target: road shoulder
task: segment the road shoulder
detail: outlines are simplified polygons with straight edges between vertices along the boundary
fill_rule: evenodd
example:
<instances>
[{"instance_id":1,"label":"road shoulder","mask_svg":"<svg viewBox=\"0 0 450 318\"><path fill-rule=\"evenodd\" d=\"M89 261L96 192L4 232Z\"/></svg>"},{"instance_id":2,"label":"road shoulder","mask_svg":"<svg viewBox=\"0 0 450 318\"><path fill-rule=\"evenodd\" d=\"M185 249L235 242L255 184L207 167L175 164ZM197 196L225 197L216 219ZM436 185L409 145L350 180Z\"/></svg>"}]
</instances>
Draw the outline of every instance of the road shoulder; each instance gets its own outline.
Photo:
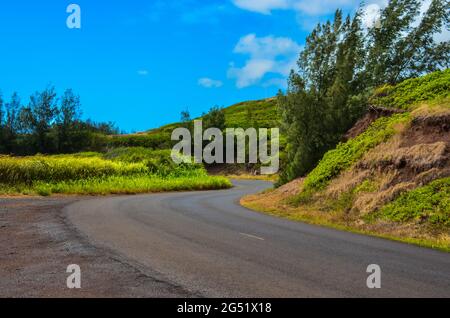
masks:
<instances>
[{"instance_id":1,"label":"road shoulder","mask_svg":"<svg viewBox=\"0 0 450 318\"><path fill-rule=\"evenodd\" d=\"M86 198L73 197L31 198L23 197L15 198L0 198L0 263L0 297L193 297L181 288L159 280L118 256L107 251L93 246L76 231L68 222L63 212L64 207ZM81 269L82 288L78 290L67 289L66 282L68 275L66 269L69 264L78 264Z\"/></svg>"}]
</instances>

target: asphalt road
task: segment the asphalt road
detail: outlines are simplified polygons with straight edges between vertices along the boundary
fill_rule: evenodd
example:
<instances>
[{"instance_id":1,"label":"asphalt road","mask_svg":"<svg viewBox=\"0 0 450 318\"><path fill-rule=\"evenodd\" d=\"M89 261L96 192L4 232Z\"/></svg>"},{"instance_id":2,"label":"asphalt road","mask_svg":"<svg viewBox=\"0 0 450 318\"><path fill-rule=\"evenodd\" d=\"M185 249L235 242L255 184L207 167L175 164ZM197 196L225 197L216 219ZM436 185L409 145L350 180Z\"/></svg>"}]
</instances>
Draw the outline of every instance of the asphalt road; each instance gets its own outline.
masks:
<instances>
[{"instance_id":1,"label":"asphalt road","mask_svg":"<svg viewBox=\"0 0 450 318\"><path fill-rule=\"evenodd\" d=\"M93 244L112 251L125 260L149 271L159 279L181 287L194 295L210 297L450 297L450 254L400 243L285 220L250 211L238 205L239 198L246 194L255 193L272 186L268 183L256 181L238 181L235 188L222 191L156 194L95 199L76 203L66 208L66 215L75 228ZM369 275L366 271L369 264L378 264L381 268L381 289L369 289L365 283Z\"/></svg>"}]
</instances>

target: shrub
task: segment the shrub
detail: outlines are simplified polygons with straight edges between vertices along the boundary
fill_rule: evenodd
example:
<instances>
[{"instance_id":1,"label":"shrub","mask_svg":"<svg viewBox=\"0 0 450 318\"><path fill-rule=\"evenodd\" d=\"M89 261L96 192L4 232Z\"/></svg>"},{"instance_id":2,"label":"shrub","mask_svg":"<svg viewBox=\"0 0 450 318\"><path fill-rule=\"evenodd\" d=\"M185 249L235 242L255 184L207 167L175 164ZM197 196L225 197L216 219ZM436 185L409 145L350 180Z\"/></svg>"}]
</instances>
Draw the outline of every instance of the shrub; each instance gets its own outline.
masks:
<instances>
[{"instance_id":1,"label":"shrub","mask_svg":"<svg viewBox=\"0 0 450 318\"><path fill-rule=\"evenodd\" d=\"M332 179L355 163L369 150L386 141L395 134L395 125L399 123L408 121L410 117L409 114L400 114L390 117L383 117L377 120L363 133L354 139L348 141L348 142L339 144L334 150L327 152L317 166L307 177L304 184L304 192L315 191L324 189Z\"/></svg>"},{"instance_id":2,"label":"shrub","mask_svg":"<svg viewBox=\"0 0 450 318\"><path fill-rule=\"evenodd\" d=\"M434 181L428 185L403 194L398 199L382 208L376 215L395 221L402 222L413 220L430 223L434 225L440 225L450 227L450 178L445 178Z\"/></svg>"},{"instance_id":3,"label":"shrub","mask_svg":"<svg viewBox=\"0 0 450 318\"><path fill-rule=\"evenodd\" d=\"M438 99L443 99L450 96L450 68L444 71L440 71L421 77L407 80L395 86L387 85L381 86L380 88L376 89L370 101L371 104L378 106L396 108L407 110L419 102L428 101L432 101Z\"/></svg>"},{"instance_id":4,"label":"shrub","mask_svg":"<svg viewBox=\"0 0 450 318\"><path fill-rule=\"evenodd\" d=\"M20 157L22 158L4 157L0 158L0 183L9 184L16 184L20 183L31 184L36 181L55 182L65 180L75 180L116 175L122 176L147 173L148 169L143 163L134 163L114 162L95 157L89 158L66 156L35 156L33 157Z\"/></svg>"}]
</instances>

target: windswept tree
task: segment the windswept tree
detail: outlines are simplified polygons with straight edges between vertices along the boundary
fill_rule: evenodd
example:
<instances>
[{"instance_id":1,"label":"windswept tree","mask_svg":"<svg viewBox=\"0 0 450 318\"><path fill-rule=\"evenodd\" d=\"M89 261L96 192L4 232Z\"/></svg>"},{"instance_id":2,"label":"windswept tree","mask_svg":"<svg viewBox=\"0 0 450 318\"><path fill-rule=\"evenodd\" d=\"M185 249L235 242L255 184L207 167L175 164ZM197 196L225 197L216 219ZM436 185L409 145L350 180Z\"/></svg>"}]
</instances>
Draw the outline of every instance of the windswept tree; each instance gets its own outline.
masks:
<instances>
[{"instance_id":1,"label":"windswept tree","mask_svg":"<svg viewBox=\"0 0 450 318\"><path fill-rule=\"evenodd\" d=\"M81 116L80 101L80 97L74 94L72 90L68 88L64 93L61 99L59 111L57 117L58 145L58 151L64 153L68 153L73 152L77 150L77 145L80 141L78 137L80 129L79 121Z\"/></svg>"},{"instance_id":2,"label":"windswept tree","mask_svg":"<svg viewBox=\"0 0 450 318\"><path fill-rule=\"evenodd\" d=\"M349 16L343 19L342 13L339 9L335 14L334 21L318 25L307 38L305 47L301 54L298 62L299 72L291 72L286 96L279 94L278 101L282 116L283 128L287 136L288 146L288 152L287 165L280 178L282 183L287 182L310 171L327 150L338 142L343 132L350 128L353 122L361 113L364 105L356 102L354 97L363 94L365 87L359 83L361 75L364 56L361 25L358 13L353 19Z\"/></svg>"},{"instance_id":3,"label":"windswept tree","mask_svg":"<svg viewBox=\"0 0 450 318\"><path fill-rule=\"evenodd\" d=\"M223 108L216 106L215 106L211 108L207 114L203 114L203 127L204 129L213 128L217 128L223 131L226 127L225 126L226 122L225 121L225 114Z\"/></svg>"},{"instance_id":4,"label":"windswept tree","mask_svg":"<svg viewBox=\"0 0 450 318\"><path fill-rule=\"evenodd\" d=\"M278 102L282 117L282 126L287 137L287 160L279 182L284 183L308 173L329 149L333 148L364 111L367 106L367 97L372 89L383 84L394 84L408 78L449 67L450 42L437 42L436 36L444 27L449 29L449 0L432 0L427 10L423 12L423 2L419 0L391 0L386 8L382 10L379 21L367 30L363 29L361 19L362 11L357 12L353 17L348 16L344 19L340 10L335 13L334 20L317 26L307 38L298 62L299 71L291 73L286 95L279 93Z\"/></svg>"},{"instance_id":5,"label":"windswept tree","mask_svg":"<svg viewBox=\"0 0 450 318\"><path fill-rule=\"evenodd\" d=\"M182 111L181 114L180 118L182 126L182 127L187 129L192 132L193 128L193 124L191 116L188 108L185 109L187 110Z\"/></svg>"},{"instance_id":6,"label":"windswept tree","mask_svg":"<svg viewBox=\"0 0 450 318\"><path fill-rule=\"evenodd\" d=\"M449 17L450 11L450 2L446 0L432 0L427 12L421 12L423 1L417 0L391 0L389 4L381 13L381 17L377 24L370 29L368 35L367 49L368 53L366 69L368 84L374 86L385 84L394 84L411 77L415 77L444 68L448 68L450 63L450 49L449 42L437 42L434 37L444 28L449 29L450 25Z\"/></svg>"},{"instance_id":7,"label":"windswept tree","mask_svg":"<svg viewBox=\"0 0 450 318\"><path fill-rule=\"evenodd\" d=\"M3 115L2 136L3 152L10 153L14 151L16 140L21 127L19 115L21 110L21 103L18 95L15 91L11 97L10 101L6 103L4 108Z\"/></svg>"},{"instance_id":8,"label":"windswept tree","mask_svg":"<svg viewBox=\"0 0 450 318\"><path fill-rule=\"evenodd\" d=\"M55 122L58 112L55 88L51 87L47 87L44 91L35 93L34 95L30 96L30 101L28 106L21 111L21 121L25 130L33 136L36 150L42 153L48 153L54 151L56 141L54 137L50 134L52 126Z\"/></svg>"},{"instance_id":9,"label":"windswept tree","mask_svg":"<svg viewBox=\"0 0 450 318\"><path fill-rule=\"evenodd\" d=\"M3 139L4 131L4 124L3 126L4 120L4 115L3 100L1 90L0 92L0 153L4 152L5 151L4 144L4 137Z\"/></svg>"}]
</instances>

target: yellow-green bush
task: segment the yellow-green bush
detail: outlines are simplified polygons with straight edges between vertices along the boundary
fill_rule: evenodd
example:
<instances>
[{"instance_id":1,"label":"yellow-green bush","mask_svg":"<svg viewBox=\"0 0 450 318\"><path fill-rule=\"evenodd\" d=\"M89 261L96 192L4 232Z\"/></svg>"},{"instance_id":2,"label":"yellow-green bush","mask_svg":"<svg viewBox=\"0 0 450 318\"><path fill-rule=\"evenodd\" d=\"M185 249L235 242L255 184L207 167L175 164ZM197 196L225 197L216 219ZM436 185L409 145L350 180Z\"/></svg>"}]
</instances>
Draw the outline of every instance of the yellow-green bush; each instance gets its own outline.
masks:
<instances>
[{"instance_id":1,"label":"yellow-green bush","mask_svg":"<svg viewBox=\"0 0 450 318\"><path fill-rule=\"evenodd\" d=\"M133 163L115 162L95 157L88 158L84 157L58 156L8 157L0 157L0 183L7 184L16 184L21 183L30 184L36 181L56 182L66 180L77 180L97 177L116 176L124 176L138 174L144 174L148 172L148 168L143 163Z\"/></svg>"},{"instance_id":2,"label":"yellow-green bush","mask_svg":"<svg viewBox=\"0 0 450 318\"><path fill-rule=\"evenodd\" d=\"M387 85L382 86L376 89L372 97L369 102L373 105L408 110L416 104L420 102L437 100L447 98L450 96L450 69L447 70L435 72L422 77L415 78L407 80L395 86Z\"/></svg>"}]
</instances>

